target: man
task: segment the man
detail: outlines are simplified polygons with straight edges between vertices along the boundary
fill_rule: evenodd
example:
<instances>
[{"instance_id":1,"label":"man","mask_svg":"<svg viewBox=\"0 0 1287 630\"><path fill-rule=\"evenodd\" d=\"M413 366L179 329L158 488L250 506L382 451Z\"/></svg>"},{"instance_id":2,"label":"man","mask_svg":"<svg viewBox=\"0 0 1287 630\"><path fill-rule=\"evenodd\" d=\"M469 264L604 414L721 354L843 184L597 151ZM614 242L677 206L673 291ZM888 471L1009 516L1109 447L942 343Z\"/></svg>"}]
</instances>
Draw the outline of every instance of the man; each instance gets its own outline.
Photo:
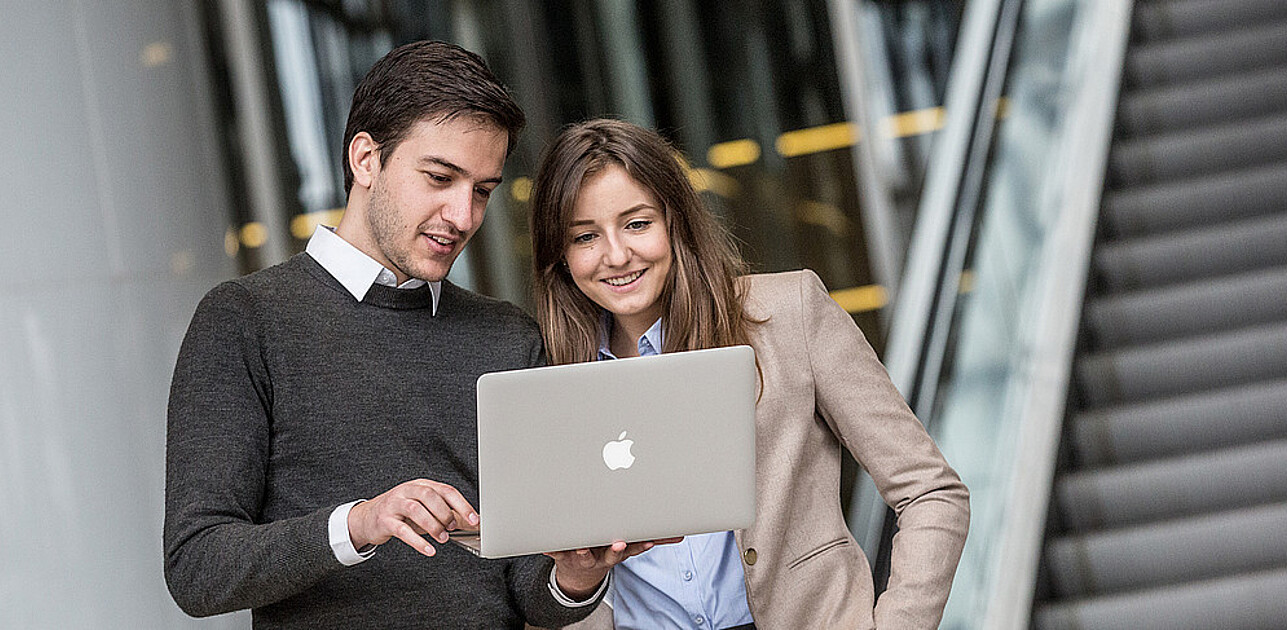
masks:
<instances>
[{"instance_id":1,"label":"man","mask_svg":"<svg viewBox=\"0 0 1287 630\"><path fill-rule=\"evenodd\" d=\"M346 211L335 231L319 227L303 253L279 265L220 285L207 294L196 311L176 364L168 415L165 543L167 584L178 605L197 617L251 607L256 628L485 628L564 625L585 617L603 595L610 566L650 545L640 544L503 560L482 560L447 542L449 529L478 527L475 380L485 372L535 366L543 360L536 324L512 305L470 293L444 281L452 263L481 223L488 197L501 182L504 162L525 117L478 56L441 42L422 42L399 47L376 64L355 91L344 140Z\"/></svg>"}]
</instances>

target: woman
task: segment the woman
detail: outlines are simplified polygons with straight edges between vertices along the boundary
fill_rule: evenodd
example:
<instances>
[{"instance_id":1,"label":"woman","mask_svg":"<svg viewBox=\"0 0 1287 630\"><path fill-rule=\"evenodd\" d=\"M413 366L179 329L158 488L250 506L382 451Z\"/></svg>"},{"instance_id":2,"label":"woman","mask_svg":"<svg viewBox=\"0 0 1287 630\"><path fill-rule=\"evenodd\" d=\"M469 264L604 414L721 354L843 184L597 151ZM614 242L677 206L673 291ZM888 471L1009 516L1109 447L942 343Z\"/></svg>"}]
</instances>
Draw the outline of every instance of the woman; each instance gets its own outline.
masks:
<instances>
[{"instance_id":1,"label":"woman","mask_svg":"<svg viewBox=\"0 0 1287 630\"><path fill-rule=\"evenodd\" d=\"M903 401L852 318L829 297L818 277L809 271L747 276L727 233L701 203L670 146L654 132L617 120L595 120L567 128L545 153L535 181L532 216L537 313L551 360L558 364L741 344L754 346L762 383L757 408L757 517L747 530L688 537L678 545L660 545L613 568L612 608L602 607L585 623L590 627L796 628L936 628L941 616L968 527L968 492ZM838 495L841 447L848 449L870 474L898 517L888 588L875 605L869 563L844 524Z\"/></svg>"}]
</instances>

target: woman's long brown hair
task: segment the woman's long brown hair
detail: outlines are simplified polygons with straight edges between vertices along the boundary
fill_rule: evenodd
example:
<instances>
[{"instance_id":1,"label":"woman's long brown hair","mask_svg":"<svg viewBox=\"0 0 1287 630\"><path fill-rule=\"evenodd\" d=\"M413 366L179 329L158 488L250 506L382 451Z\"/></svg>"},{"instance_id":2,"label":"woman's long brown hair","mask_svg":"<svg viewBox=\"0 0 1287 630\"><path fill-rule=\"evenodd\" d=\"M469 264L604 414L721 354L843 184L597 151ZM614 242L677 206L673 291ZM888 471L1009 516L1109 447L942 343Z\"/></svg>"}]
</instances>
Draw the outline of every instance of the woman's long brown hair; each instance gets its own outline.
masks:
<instances>
[{"instance_id":1,"label":"woman's long brown hair","mask_svg":"<svg viewBox=\"0 0 1287 630\"><path fill-rule=\"evenodd\" d=\"M564 262L572 211L586 177L614 164L619 166L652 194L662 207L674 258L663 295L664 352L702 349L748 343L748 326L754 322L745 316L737 278L747 270L726 228L706 209L686 174L673 147L656 132L622 121L601 118L567 127L547 149L538 168L532 196L531 232L533 241L534 287L537 316L551 361L554 365L595 360L599 343L601 309L576 287Z\"/></svg>"}]
</instances>

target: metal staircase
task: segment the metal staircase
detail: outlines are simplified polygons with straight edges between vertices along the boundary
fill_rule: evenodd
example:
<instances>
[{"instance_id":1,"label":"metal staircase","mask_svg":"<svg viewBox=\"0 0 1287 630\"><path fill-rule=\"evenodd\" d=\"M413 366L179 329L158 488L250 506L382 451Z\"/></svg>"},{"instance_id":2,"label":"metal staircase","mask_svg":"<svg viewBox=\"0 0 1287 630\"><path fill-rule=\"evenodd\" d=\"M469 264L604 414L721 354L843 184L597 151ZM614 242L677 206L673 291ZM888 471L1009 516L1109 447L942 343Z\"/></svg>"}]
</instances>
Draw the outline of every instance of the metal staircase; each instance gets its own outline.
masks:
<instances>
[{"instance_id":1,"label":"metal staircase","mask_svg":"<svg viewBox=\"0 0 1287 630\"><path fill-rule=\"evenodd\" d=\"M1033 617L1034 629L1287 628L1287 3L1282 0L1156 0L1137 3L1081 331L1081 341Z\"/></svg>"}]
</instances>

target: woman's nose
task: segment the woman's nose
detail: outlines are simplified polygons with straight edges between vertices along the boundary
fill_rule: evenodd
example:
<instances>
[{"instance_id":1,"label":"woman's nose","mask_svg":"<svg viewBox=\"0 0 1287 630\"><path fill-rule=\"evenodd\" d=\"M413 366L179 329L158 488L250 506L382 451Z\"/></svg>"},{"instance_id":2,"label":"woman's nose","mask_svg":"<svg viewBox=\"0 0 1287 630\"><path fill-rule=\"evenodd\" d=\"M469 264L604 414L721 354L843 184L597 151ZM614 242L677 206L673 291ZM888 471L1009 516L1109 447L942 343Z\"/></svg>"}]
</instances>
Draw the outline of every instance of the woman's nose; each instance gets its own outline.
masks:
<instances>
[{"instance_id":1,"label":"woman's nose","mask_svg":"<svg viewBox=\"0 0 1287 630\"><path fill-rule=\"evenodd\" d=\"M608 265L615 267L624 266L630 261L631 256L631 252L628 246L619 239L615 238L609 238L605 252L605 260Z\"/></svg>"}]
</instances>

